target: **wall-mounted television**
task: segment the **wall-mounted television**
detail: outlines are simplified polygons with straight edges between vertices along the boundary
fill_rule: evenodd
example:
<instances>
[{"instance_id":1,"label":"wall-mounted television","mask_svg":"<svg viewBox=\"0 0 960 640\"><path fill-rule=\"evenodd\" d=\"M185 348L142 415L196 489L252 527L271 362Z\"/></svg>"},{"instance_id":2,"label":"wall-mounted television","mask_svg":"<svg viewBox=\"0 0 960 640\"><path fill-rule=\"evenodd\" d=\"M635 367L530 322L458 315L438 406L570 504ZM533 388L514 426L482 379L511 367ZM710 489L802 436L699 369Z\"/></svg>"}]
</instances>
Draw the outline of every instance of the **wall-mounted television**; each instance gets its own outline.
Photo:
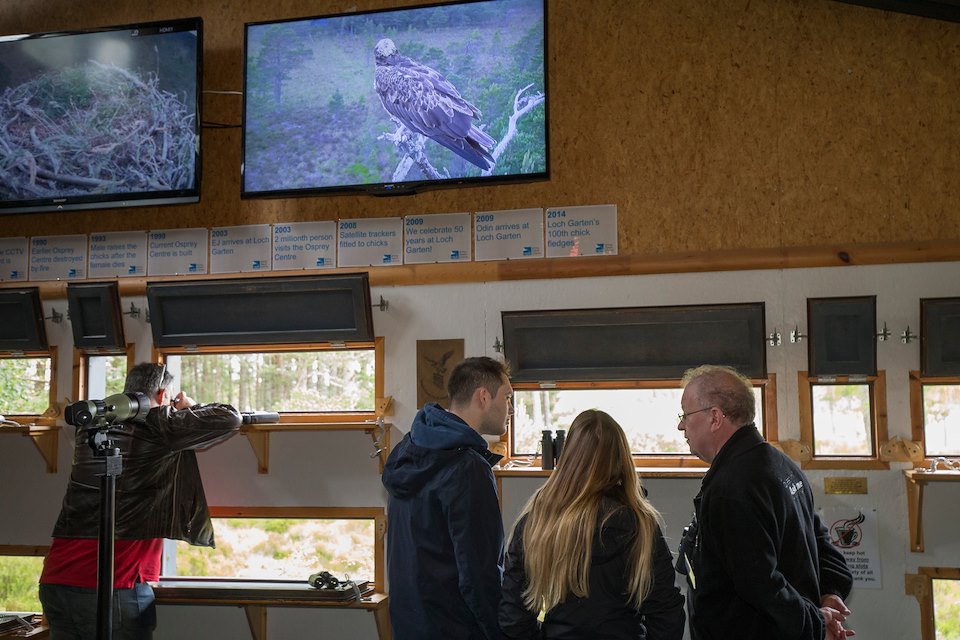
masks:
<instances>
[{"instance_id":1,"label":"wall-mounted television","mask_svg":"<svg viewBox=\"0 0 960 640\"><path fill-rule=\"evenodd\" d=\"M200 194L200 119L202 19L195 18L52 33L0 36L0 146L0 214L198 202Z\"/></svg>"},{"instance_id":2,"label":"wall-mounted television","mask_svg":"<svg viewBox=\"0 0 960 640\"><path fill-rule=\"evenodd\" d=\"M283 197L346 193L401 194L432 188L548 179L549 175L546 51L546 0L474 0L404 8L245 24L245 55L241 197Z\"/></svg>"}]
</instances>

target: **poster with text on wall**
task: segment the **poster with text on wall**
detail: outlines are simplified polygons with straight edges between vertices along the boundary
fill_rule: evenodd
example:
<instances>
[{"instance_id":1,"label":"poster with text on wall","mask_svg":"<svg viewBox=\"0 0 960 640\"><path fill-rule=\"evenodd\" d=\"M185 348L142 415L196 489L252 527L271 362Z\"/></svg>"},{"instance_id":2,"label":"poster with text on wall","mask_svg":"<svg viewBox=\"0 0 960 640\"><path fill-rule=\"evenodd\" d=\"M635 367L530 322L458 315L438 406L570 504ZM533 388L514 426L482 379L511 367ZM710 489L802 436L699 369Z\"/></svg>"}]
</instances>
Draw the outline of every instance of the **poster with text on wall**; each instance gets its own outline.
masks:
<instances>
[{"instance_id":1,"label":"poster with text on wall","mask_svg":"<svg viewBox=\"0 0 960 640\"><path fill-rule=\"evenodd\" d=\"M89 278L130 277L142 276L146 275L147 259L147 232L139 231L132 232L113 232L91 233L89 237Z\"/></svg>"},{"instance_id":2,"label":"poster with text on wall","mask_svg":"<svg viewBox=\"0 0 960 640\"><path fill-rule=\"evenodd\" d=\"M392 265L402 264L403 237L402 218L368 218L364 219L342 220L338 221L338 267L348 267Z\"/></svg>"},{"instance_id":3,"label":"poster with text on wall","mask_svg":"<svg viewBox=\"0 0 960 640\"><path fill-rule=\"evenodd\" d=\"M837 550L842 553L853 576L855 588L882 589L882 581L880 557L878 517L876 508L835 507L821 509L819 513L823 524L827 528L831 542Z\"/></svg>"},{"instance_id":4,"label":"poster with text on wall","mask_svg":"<svg viewBox=\"0 0 960 640\"><path fill-rule=\"evenodd\" d=\"M0 281L27 281L28 275L29 257L28 253L29 245L26 237L13 237L11 238L0 238Z\"/></svg>"},{"instance_id":5,"label":"poster with text on wall","mask_svg":"<svg viewBox=\"0 0 960 640\"><path fill-rule=\"evenodd\" d=\"M86 235L70 235L68 236L52 236L30 237L30 246L29 279L33 281L44 280L72 280L85 279L87 271L87 257L88 239Z\"/></svg>"},{"instance_id":6,"label":"poster with text on wall","mask_svg":"<svg viewBox=\"0 0 960 640\"><path fill-rule=\"evenodd\" d=\"M550 258L616 255L618 251L617 238L617 205L589 205L569 207L551 207L546 210L545 219L546 243L546 257Z\"/></svg>"},{"instance_id":7,"label":"poster with text on wall","mask_svg":"<svg viewBox=\"0 0 960 640\"><path fill-rule=\"evenodd\" d=\"M189 274L206 274L208 265L209 231L205 228L187 229L155 230L148 232L148 261L147 266L148 276L159 276Z\"/></svg>"},{"instance_id":8,"label":"poster with text on wall","mask_svg":"<svg viewBox=\"0 0 960 640\"><path fill-rule=\"evenodd\" d=\"M471 258L471 230L469 213L453 213L449 214L413 215L404 217L404 264L459 262L469 262Z\"/></svg>"},{"instance_id":9,"label":"poster with text on wall","mask_svg":"<svg viewBox=\"0 0 960 640\"><path fill-rule=\"evenodd\" d=\"M272 230L270 224L256 224L213 228L210 232L210 272L214 274L248 272L267 271L271 270L271 250Z\"/></svg>"},{"instance_id":10,"label":"poster with text on wall","mask_svg":"<svg viewBox=\"0 0 960 640\"><path fill-rule=\"evenodd\" d=\"M539 258L544 257L543 210L539 208L478 212L474 216L474 245L475 260L479 261Z\"/></svg>"},{"instance_id":11,"label":"poster with text on wall","mask_svg":"<svg viewBox=\"0 0 960 640\"><path fill-rule=\"evenodd\" d=\"M337 226L336 221L315 221L309 222L278 223L273 225L273 271L305 269L324 269L336 267Z\"/></svg>"}]
</instances>

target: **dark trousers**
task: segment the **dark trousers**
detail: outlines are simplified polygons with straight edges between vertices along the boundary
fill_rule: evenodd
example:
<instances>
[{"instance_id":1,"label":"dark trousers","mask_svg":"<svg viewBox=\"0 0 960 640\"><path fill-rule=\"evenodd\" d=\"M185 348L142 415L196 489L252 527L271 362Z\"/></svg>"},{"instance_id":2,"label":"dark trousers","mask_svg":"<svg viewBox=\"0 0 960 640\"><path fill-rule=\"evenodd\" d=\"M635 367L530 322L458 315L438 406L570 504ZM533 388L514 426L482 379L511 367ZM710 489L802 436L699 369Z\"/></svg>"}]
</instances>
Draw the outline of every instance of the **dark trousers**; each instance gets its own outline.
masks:
<instances>
[{"instance_id":1,"label":"dark trousers","mask_svg":"<svg viewBox=\"0 0 960 640\"><path fill-rule=\"evenodd\" d=\"M97 589L59 585L41 584L39 588L39 598L50 629L50 640L97 640ZM156 615L153 591L149 584L141 583L130 589L118 589L113 591L112 630L112 640L151 640L156 624Z\"/></svg>"}]
</instances>

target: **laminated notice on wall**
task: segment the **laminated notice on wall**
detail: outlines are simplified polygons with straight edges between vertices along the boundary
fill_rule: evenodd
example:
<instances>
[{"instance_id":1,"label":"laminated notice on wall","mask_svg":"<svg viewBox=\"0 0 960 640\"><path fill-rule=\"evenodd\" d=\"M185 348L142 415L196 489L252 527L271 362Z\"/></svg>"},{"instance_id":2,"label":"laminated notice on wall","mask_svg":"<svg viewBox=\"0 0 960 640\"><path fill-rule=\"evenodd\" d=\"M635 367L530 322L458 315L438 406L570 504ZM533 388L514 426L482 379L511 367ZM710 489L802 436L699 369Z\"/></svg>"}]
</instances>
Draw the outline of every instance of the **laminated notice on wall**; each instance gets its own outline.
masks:
<instances>
[{"instance_id":1,"label":"laminated notice on wall","mask_svg":"<svg viewBox=\"0 0 960 640\"><path fill-rule=\"evenodd\" d=\"M544 258L543 209L536 209L477 212L474 219L475 260L479 261L536 258Z\"/></svg>"},{"instance_id":2,"label":"laminated notice on wall","mask_svg":"<svg viewBox=\"0 0 960 640\"><path fill-rule=\"evenodd\" d=\"M831 542L844 556L854 578L854 588L882 589L879 537L878 516L876 508L834 507L819 510L822 523L827 527Z\"/></svg>"},{"instance_id":3,"label":"laminated notice on wall","mask_svg":"<svg viewBox=\"0 0 960 640\"><path fill-rule=\"evenodd\" d=\"M370 218L368 219L342 220L338 221L338 266L347 267L402 264L402 253L403 247L402 226L403 220L399 218Z\"/></svg>"},{"instance_id":4,"label":"laminated notice on wall","mask_svg":"<svg viewBox=\"0 0 960 640\"><path fill-rule=\"evenodd\" d=\"M556 207L546 209L546 258L616 255L618 251L617 240L617 205L591 205L590 206Z\"/></svg>"},{"instance_id":5,"label":"laminated notice on wall","mask_svg":"<svg viewBox=\"0 0 960 640\"><path fill-rule=\"evenodd\" d=\"M278 271L302 269L324 269L336 267L337 226L336 221L314 221L277 224L273 225L273 270Z\"/></svg>"},{"instance_id":6,"label":"laminated notice on wall","mask_svg":"<svg viewBox=\"0 0 960 640\"><path fill-rule=\"evenodd\" d=\"M224 273L267 271L271 270L271 226L267 224L259 224L213 228L210 233L210 272L215 274Z\"/></svg>"},{"instance_id":7,"label":"laminated notice on wall","mask_svg":"<svg viewBox=\"0 0 960 640\"><path fill-rule=\"evenodd\" d=\"M146 272L147 260L147 232L139 231L132 232L114 232L92 233L89 238L89 278L127 277L144 276Z\"/></svg>"},{"instance_id":8,"label":"laminated notice on wall","mask_svg":"<svg viewBox=\"0 0 960 640\"><path fill-rule=\"evenodd\" d=\"M86 278L87 268L87 257L88 239L86 235L71 235L67 236L56 236L34 237L30 238L30 254L29 279L33 281L40 280L78 280Z\"/></svg>"},{"instance_id":9,"label":"laminated notice on wall","mask_svg":"<svg viewBox=\"0 0 960 640\"><path fill-rule=\"evenodd\" d=\"M205 227L197 229L179 229L150 231L148 235L148 276L158 276L188 274L207 274L209 233Z\"/></svg>"},{"instance_id":10,"label":"laminated notice on wall","mask_svg":"<svg viewBox=\"0 0 960 640\"><path fill-rule=\"evenodd\" d=\"M471 257L470 213L452 213L451 214L413 215L404 218L404 264L426 263L469 262Z\"/></svg>"},{"instance_id":11,"label":"laminated notice on wall","mask_svg":"<svg viewBox=\"0 0 960 640\"><path fill-rule=\"evenodd\" d=\"M28 241L26 237L13 237L9 238L0 238L0 281L26 281L28 277L28 266L29 262L28 247Z\"/></svg>"}]
</instances>

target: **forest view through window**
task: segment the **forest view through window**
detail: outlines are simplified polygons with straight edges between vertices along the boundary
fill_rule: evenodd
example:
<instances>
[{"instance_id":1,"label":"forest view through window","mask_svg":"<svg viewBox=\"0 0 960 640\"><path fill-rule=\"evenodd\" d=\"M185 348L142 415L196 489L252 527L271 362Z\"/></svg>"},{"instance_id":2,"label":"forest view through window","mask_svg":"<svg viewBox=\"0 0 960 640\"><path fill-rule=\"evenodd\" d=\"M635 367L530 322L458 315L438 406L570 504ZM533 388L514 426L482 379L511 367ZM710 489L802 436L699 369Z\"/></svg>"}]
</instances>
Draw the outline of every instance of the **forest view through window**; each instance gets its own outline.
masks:
<instances>
[{"instance_id":1,"label":"forest view through window","mask_svg":"<svg viewBox=\"0 0 960 640\"><path fill-rule=\"evenodd\" d=\"M315 412L369 412L375 410L375 382L376 374L375 349L369 348L287 352L209 353L168 355L165 362L175 377L172 392L182 390L198 402L220 402L230 404L242 411Z\"/></svg>"},{"instance_id":2,"label":"forest view through window","mask_svg":"<svg viewBox=\"0 0 960 640\"><path fill-rule=\"evenodd\" d=\"M20 358L0 358L0 414L7 416L26 415L40 415L50 406L51 357L22 357Z\"/></svg>"},{"instance_id":3,"label":"forest view through window","mask_svg":"<svg viewBox=\"0 0 960 640\"><path fill-rule=\"evenodd\" d=\"M543 430L567 430L576 416L584 410L599 409L609 414L623 427L634 455L654 455L658 454L689 455L689 448L682 432L678 431L678 414L683 390L677 387L669 388L598 388L582 389L570 388L526 390L514 388L513 456L537 455ZM763 433L763 390L759 387L753 387L756 398L756 424Z\"/></svg>"}]
</instances>

